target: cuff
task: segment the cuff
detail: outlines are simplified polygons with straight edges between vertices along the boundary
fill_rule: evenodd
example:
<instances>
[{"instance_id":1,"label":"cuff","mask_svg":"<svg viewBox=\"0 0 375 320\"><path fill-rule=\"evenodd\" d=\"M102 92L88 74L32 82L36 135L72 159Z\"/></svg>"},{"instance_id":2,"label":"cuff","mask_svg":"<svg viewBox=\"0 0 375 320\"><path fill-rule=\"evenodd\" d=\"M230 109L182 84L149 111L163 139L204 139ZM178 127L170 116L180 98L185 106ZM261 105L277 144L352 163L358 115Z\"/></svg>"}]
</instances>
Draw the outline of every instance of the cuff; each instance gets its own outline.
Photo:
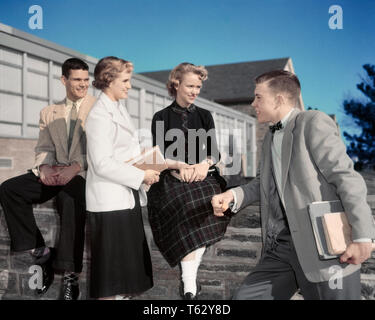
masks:
<instances>
[{"instance_id":1,"label":"cuff","mask_svg":"<svg viewBox=\"0 0 375 320\"><path fill-rule=\"evenodd\" d=\"M372 239L368 238L359 238L361 239L356 239L352 241L355 242L359 242L357 243L364 242L373 242Z\"/></svg>"},{"instance_id":2,"label":"cuff","mask_svg":"<svg viewBox=\"0 0 375 320\"><path fill-rule=\"evenodd\" d=\"M236 188L228 190L231 191L233 195L234 200L231 210L233 213L237 213L239 210L243 201L244 196L242 188L238 187Z\"/></svg>"}]
</instances>

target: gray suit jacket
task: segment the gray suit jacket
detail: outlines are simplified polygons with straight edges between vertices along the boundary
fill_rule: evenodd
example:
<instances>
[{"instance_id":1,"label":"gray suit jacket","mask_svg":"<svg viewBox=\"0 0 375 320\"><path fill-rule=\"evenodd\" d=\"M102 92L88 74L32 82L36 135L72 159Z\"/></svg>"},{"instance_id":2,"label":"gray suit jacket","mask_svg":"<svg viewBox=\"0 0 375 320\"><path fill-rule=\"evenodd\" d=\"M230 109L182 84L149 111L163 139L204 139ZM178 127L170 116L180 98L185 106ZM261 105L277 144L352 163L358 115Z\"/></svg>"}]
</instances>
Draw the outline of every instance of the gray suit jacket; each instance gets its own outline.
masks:
<instances>
[{"instance_id":1,"label":"gray suit jacket","mask_svg":"<svg viewBox=\"0 0 375 320\"><path fill-rule=\"evenodd\" d=\"M335 268L329 268L334 265L342 267L342 276L348 275L359 269L361 265L342 264L336 259L323 261L319 259L314 237L307 209L308 204L315 201L341 200L352 228L352 239L368 238L375 239L375 226L370 207L366 202L367 190L364 180L353 168L353 164L346 152L346 148L339 134L337 126L331 118L319 111L310 111L300 112L296 110L292 113L291 118L286 127L282 144L282 190L284 197L284 204L292 238L300 264L308 280L312 282L328 281L337 272ZM260 164L256 178L246 185L233 189L236 193L237 199L237 208L242 208L256 201L260 201L261 209L261 219L263 244L265 240L267 220L269 213L269 185L271 170L271 149L272 135L269 131L265 137L262 148Z\"/></svg>"},{"instance_id":2,"label":"gray suit jacket","mask_svg":"<svg viewBox=\"0 0 375 320\"><path fill-rule=\"evenodd\" d=\"M79 162L82 171L78 174L85 178L87 168L86 151L86 139L84 127L87 115L96 100L94 97L87 95L82 102L79 109L77 121L74 131L71 148L68 153L68 137L65 116L65 99L61 102L57 104L48 106L41 110L39 126L40 128L38 141L35 150L35 162L32 170L35 175L39 176L39 166L43 164L53 165L60 164L68 165L74 162Z\"/></svg>"}]
</instances>

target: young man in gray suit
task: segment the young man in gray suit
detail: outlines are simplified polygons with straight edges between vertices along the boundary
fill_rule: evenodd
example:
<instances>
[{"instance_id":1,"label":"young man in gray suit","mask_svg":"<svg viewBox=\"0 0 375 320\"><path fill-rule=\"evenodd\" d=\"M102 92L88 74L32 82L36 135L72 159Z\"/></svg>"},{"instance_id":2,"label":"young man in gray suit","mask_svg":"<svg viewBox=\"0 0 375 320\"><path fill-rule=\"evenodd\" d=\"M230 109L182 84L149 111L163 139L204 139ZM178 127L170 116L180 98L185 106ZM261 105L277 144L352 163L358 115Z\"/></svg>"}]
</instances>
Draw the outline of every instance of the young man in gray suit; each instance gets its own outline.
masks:
<instances>
[{"instance_id":1,"label":"young man in gray suit","mask_svg":"<svg viewBox=\"0 0 375 320\"><path fill-rule=\"evenodd\" d=\"M87 95L89 84L88 64L81 60L74 57L63 62L61 80L66 90L66 98L59 103L45 107L40 114L40 126L39 137L35 150L35 165L29 173L7 180L0 186L0 199L8 227L11 243L11 250L15 252L30 251L35 260L35 264L40 266L42 270L42 286L36 289L36 293L40 295L45 293L53 282L55 269L65 272L62 289L61 298L65 300L77 300L79 293L78 276L82 269L82 264L84 245L84 235L86 208L85 203L85 179L87 167L86 154L86 139L84 128L86 117L96 98ZM60 230L60 235L55 258L55 250L46 246L33 214L33 204L47 201L56 196L57 211L61 217Z\"/></svg>"},{"instance_id":2,"label":"young man in gray suit","mask_svg":"<svg viewBox=\"0 0 375 320\"><path fill-rule=\"evenodd\" d=\"M234 295L233 299L290 299L299 288L305 299L360 299L360 264L371 256L371 239L375 238L375 227L370 208L366 201L367 190L364 180L353 168L353 163L346 153L346 149L335 122L321 111L309 111L301 112L294 107L300 94L300 84L298 78L292 73L281 70L266 73L256 78L255 98L252 105L255 109L259 123L269 122L273 124L264 139L257 176L249 183L214 196L212 200L215 215L222 216L229 206L234 213L256 201L260 201L263 248L260 260L254 270L246 278ZM331 260L320 260L316 246L307 207L313 201L341 200L351 226L353 242L339 258Z\"/></svg>"}]
</instances>

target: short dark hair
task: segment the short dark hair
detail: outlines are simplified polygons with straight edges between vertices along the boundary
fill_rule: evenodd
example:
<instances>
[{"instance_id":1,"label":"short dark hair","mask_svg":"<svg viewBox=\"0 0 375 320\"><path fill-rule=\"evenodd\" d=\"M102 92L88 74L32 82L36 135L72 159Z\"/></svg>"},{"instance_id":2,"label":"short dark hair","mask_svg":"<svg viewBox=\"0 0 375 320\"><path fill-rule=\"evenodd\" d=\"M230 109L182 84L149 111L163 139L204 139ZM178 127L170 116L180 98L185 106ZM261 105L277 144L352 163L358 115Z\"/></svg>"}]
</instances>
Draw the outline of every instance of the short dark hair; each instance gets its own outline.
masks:
<instances>
[{"instance_id":1,"label":"short dark hair","mask_svg":"<svg viewBox=\"0 0 375 320\"><path fill-rule=\"evenodd\" d=\"M62 75L66 78L68 79L70 75L70 70L89 70L89 66L82 60L77 58L70 58L65 61L62 66Z\"/></svg>"},{"instance_id":2,"label":"short dark hair","mask_svg":"<svg viewBox=\"0 0 375 320\"><path fill-rule=\"evenodd\" d=\"M267 72L259 76L255 80L255 84L259 84L267 82L269 88L275 93L279 93L281 92L289 94L289 99L295 102L298 100L301 91L301 87L300 82L297 76L289 71L283 70L275 70L273 71Z\"/></svg>"},{"instance_id":3,"label":"short dark hair","mask_svg":"<svg viewBox=\"0 0 375 320\"><path fill-rule=\"evenodd\" d=\"M126 70L130 73L133 71L133 64L129 61L116 57L112 56L108 56L101 59L97 64L94 71L94 79L95 79L92 83L95 88L102 90L108 87L113 80L115 80L118 74Z\"/></svg>"}]
</instances>

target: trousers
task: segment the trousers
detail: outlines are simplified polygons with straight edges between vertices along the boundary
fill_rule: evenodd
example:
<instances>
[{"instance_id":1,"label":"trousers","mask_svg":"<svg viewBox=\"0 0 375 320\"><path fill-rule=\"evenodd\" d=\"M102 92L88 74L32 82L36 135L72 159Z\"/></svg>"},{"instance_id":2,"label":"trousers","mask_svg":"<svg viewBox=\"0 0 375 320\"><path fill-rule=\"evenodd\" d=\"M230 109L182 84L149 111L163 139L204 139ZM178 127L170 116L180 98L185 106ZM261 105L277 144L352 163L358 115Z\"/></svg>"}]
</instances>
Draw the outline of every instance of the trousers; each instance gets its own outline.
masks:
<instances>
[{"instance_id":1,"label":"trousers","mask_svg":"<svg viewBox=\"0 0 375 320\"><path fill-rule=\"evenodd\" d=\"M56 258L53 263L53 267L60 270L78 273L82 271L82 265L84 245L84 232L86 215L85 196L85 179L80 176L75 176L70 182L63 186L47 186L41 183L38 177L31 172L26 174L12 178L2 183L0 187L0 202L3 208L4 213L8 228L11 242L11 250L16 252L30 250L36 248L45 246L45 241L36 223L35 217L33 213L33 204L41 204L51 199L56 196L56 201L57 211L60 217L60 228L59 239L56 250Z\"/></svg>"},{"instance_id":2,"label":"trousers","mask_svg":"<svg viewBox=\"0 0 375 320\"><path fill-rule=\"evenodd\" d=\"M361 294L360 269L347 277L339 277L340 266L332 270L332 277L329 281L314 283L309 281L306 277L299 263L297 255L290 234L282 234L277 238L276 245L271 248L264 253L260 261L254 269L245 279L242 284L235 292L233 298L235 300L288 300L299 290L305 300L360 300Z\"/></svg>"}]
</instances>

